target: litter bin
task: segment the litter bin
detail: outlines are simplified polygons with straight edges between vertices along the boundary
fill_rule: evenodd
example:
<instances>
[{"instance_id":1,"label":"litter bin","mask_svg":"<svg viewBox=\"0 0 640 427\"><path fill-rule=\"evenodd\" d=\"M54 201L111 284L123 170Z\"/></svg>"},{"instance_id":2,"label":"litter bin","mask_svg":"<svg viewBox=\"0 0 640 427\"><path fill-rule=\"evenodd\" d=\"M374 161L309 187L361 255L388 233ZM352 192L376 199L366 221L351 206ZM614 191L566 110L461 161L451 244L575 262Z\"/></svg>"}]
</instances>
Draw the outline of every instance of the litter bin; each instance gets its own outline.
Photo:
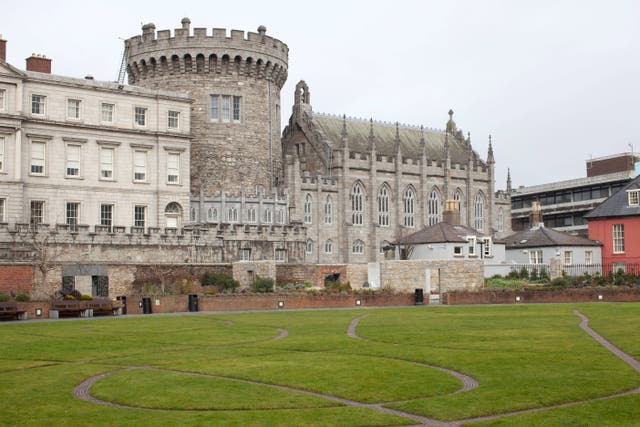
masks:
<instances>
[{"instance_id":1,"label":"litter bin","mask_svg":"<svg viewBox=\"0 0 640 427\"><path fill-rule=\"evenodd\" d=\"M120 296L116 296L116 300L121 301L122 308L121 306L121 313L122 315L126 315L127 313L126 296L122 295Z\"/></svg>"},{"instance_id":2,"label":"litter bin","mask_svg":"<svg viewBox=\"0 0 640 427\"><path fill-rule=\"evenodd\" d=\"M416 288L415 291L415 305L422 305L424 304L424 300L423 289L420 289Z\"/></svg>"},{"instance_id":3,"label":"litter bin","mask_svg":"<svg viewBox=\"0 0 640 427\"><path fill-rule=\"evenodd\" d=\"M149 297L144 297L143 296L142 301L143 314L151 314L152 312L151 298Z\"/></svg>"},{"instance_id":4,"label":"litter bin","mask_svg":"<svg viewBox=\"0 0 640 427\"><path fill-rule=\"evenodd\" d=\"M191 312L197 312L198 310L198 295L196 294L189 294L188 297L188 311Z\"/></svg>"}]
</instances>

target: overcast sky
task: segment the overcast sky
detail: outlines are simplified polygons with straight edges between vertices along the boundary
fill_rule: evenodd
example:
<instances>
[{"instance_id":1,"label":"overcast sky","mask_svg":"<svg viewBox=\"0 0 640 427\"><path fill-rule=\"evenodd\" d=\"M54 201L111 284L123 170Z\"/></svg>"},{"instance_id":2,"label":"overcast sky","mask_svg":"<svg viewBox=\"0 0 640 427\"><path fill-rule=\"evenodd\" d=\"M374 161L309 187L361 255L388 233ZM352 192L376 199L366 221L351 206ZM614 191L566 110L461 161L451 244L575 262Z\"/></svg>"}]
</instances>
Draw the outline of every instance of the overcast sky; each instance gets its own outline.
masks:
<instances>
[{"instance_id":1,"label":"overcast sky","mask_svg":"<svg viewBox=\"0 0 640 427\"><path fill-rule=\"evenodd\" d=\"M81 78L89 73L99 80L116 80L125 38L140 34L142 23L155 22L157 30L179 28L182 17L190 17L193 27L222 28L255 31L259 25L266 25L268 34L289 45L289 78L282 92L283 123L287 123L296 82L303 79L309 84L314 111L441 128L445 127L448 109L454 109L457 126L471 133L472 144L484 159L491 133L496 159L496 188L505 188L506 170L510 167L514 186L539 184L585 176L586 159L631 151L640 151L640 1L601 1L404 1L236 1L176 2L111 0L107 2L67 1L61 2L24 0L1 7L0 32L8 42L7 61L23 70L25 60L32 52L44 54L53 59L53 73Z\"/></svg>"}]
</instances>

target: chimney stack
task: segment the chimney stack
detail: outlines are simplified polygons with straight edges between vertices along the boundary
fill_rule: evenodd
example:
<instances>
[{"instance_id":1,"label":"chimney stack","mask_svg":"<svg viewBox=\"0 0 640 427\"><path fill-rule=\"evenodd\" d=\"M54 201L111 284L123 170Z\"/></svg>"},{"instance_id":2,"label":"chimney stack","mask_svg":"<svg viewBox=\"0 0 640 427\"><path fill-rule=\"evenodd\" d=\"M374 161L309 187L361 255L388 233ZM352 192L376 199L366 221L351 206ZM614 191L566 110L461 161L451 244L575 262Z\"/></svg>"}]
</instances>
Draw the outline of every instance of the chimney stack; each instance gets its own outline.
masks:
<instances>
[{"instance_id":1,"label":"chimney stack","mask_svg":"<svg viewBox=\"0 0 640 427\"><path fill-rule=\"evenodd\" d=\"M0 36L0 58L1 60L6 62L6 45L7 41L4 39L3 39L1 33Z\"/></svg>"},{"instance_id":2,"label":"chimney stack","mask_svg":"<svg viewBox=\"0 0 640 427\"><path fill-rule=\"evenodd\" d=\"M458 208L458 202L455 200L445 200L445 207L443 213L443 222L453 226L457 226L461 224L460 212Z\"/></svg>"},{"instance_id":3,"label":"chimney stack","mask_svg":"<svg viewBox=\"0 0 640 427\"><path fill-rule=\"evenodd\" d=\"M541 206L539 201L535 201L533 202L532 203L532 211L530 215L530 226L533 227L542 227L544 226L543 221L543 217L541 209Z\"/></svg>"},{"instance_id":4,"label":"chimney stack","mask_svg":"<svg viewBox=\"0 0 640 427\"><path fill-rule=\"evenodd\" d=\"M26 59L26 70L29 71L51 74L51 60L44 55L37 54L33 53L30 57Z\"/></svg>"}]
</instances>

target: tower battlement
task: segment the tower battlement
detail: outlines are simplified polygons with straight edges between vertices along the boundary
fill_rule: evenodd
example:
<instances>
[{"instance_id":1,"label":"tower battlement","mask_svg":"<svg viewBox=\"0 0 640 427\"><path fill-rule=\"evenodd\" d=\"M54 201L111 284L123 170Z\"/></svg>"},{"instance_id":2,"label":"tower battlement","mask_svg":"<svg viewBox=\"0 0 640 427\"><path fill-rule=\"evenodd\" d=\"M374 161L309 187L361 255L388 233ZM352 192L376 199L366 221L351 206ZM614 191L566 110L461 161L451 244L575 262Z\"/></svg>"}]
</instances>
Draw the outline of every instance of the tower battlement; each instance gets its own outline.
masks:
<instances>
[{"instance_id":1,"label":"tower battlement","mask_svg":"<svg viewBox=\"0 0 640 427\"><path fill-rule=\"evenodd\" d=\"M190 28L190 20L184 17L181 28L174 29L172 37L171 30L157 30L153 23L142 25L142 34L127 39L124 45L128 48L127 69L130 84L135 84L143 80L167 75L192 73L199 74L236 75L272 80L280 89L286 80L288 65L288 46L281 41L266 35L266 27L260 26L257 33L231 30L229 34L225 28L213 28L210 33L207 28Z\"/></svg>"}]
</instances>

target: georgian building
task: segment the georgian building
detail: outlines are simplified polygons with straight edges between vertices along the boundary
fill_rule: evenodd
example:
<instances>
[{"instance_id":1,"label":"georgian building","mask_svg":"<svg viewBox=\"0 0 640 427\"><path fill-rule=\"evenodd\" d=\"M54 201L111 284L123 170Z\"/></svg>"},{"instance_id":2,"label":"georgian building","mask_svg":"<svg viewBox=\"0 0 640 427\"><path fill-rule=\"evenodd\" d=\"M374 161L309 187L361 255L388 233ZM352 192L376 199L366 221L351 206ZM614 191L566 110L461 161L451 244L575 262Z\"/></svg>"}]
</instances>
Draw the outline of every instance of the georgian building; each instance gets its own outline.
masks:
<instances>
[{"instance_id":1,"label":"georgian building","mask_svg":"<svg viewBox=\"0 0 640 427\"><path fill-rule=\"evenodd\" d=\"M63 225L73 228L82 225L113 227L179 227L184 223L189 204L190 99L186 95L95 81L91 78L79 79L51 75L51 60L40 55L27 58L26 71L19 70L0 59L0 222Z\"/></svg>"}]
</instances>

